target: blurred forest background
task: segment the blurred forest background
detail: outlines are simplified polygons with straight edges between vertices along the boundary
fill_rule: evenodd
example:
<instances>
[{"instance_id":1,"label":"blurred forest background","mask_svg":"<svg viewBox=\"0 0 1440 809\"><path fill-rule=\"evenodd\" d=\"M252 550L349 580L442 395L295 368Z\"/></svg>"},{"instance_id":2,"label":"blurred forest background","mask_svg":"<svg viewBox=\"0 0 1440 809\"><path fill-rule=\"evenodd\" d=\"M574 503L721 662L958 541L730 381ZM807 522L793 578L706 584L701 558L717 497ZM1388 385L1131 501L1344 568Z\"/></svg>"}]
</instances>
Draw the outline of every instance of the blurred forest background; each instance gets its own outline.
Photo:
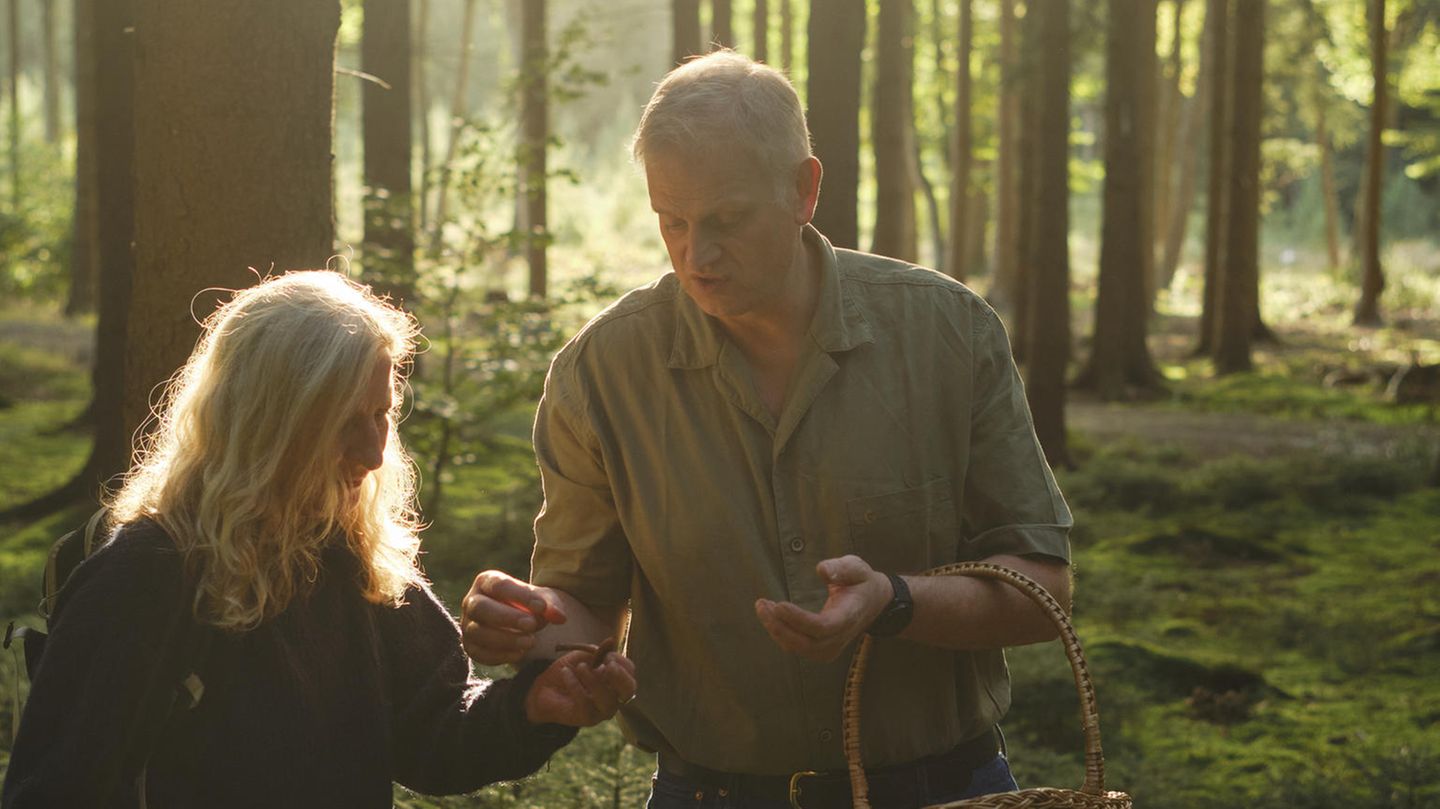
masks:
<instances>
[{"instance_id":1,"label":"blurred forest background","mask_svg":"<svg viewBox=\"0 0 1440 809\"><path fill-rule=\"evenodd\" d=\"M549 357L585 319L625 289L669 269L641 177L628 160L627 141L653 85L675 61L721 43L786 69L806 102L825 175L817 224L834 242L917 261L965 280L998 306L1010 330L1042 441L1075 511L1076 621L1096 675L1110 782L1147 806L1416 807L1440 805L1440 272L1440 2L1432 0L270 0L1 0L4 62L0 220L0 617L36 625L40 571L51 540L88 517L100 484L122 470L157 388L188 354L214 301L272 271L330 265L387 291L419 317L429 341L413 371L404 438L422 473L427 571L452 607L485 566L525 575L539 491L528 431ZM437 800L395 790L399 807L638 807L654 764L608 725L586 731L536 778ZM1080 724L1064 656L1051 644L1011 652L1016 702L1006 729L1020 783L1074 786L1082 780ZM0 770L27 686L14 651L0 655Z\"/></svg>"}]
</instances>

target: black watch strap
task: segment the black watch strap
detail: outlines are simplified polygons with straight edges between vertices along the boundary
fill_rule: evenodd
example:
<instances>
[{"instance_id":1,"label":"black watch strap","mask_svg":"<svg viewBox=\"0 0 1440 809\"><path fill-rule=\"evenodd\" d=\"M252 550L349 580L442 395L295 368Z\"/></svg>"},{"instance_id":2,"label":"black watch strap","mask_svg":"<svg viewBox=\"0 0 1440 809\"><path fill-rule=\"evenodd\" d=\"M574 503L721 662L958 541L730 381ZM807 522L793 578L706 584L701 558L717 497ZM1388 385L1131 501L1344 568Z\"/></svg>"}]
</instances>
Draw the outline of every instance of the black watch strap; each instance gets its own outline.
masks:
<instances>
[{"instance_id":1,"label":"black watch strap","mask_svg":"<svg viewBox=\"0 0 1440 809\"><path fill-rule=\"evenodd\" d=\"M886 573L892 584L893 592L892 599L867 630L868 634L879 637L888 637L900 634L909 624L913 617L914 603L908 586L902 577L893 573Z\"/></svg>"}]
</instances>

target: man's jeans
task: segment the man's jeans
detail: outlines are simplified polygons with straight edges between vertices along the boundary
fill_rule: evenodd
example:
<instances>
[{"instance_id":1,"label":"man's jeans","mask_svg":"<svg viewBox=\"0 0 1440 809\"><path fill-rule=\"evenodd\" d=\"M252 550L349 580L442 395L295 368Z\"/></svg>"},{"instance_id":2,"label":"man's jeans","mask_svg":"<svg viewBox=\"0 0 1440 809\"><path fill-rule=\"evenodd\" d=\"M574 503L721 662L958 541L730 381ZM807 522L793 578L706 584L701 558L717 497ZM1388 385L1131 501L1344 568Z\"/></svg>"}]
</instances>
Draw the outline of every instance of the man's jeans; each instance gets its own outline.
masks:
<instances>
[{"instance_id":1,"label":"man's jeans","mask_svg":"<svg viewBox=\"0 0 1440 809\"><path fill-rule=\"evenodd\" d=\"M765 800L732 795L721 796L713 789L703 789L693 782L658 771L652 783L652 793L646 809L790 809L788 800ZM934 794L922 791L923 799L920 806L933 805L1018 789L1004 756L998 754L992 761L978 768L973 773L969 784L962 792L950 794ZM876 804L874 809L918 809L918 807L883 806ZM850 809L848 805L832 809Z\"/></svg>"}]
</instances>

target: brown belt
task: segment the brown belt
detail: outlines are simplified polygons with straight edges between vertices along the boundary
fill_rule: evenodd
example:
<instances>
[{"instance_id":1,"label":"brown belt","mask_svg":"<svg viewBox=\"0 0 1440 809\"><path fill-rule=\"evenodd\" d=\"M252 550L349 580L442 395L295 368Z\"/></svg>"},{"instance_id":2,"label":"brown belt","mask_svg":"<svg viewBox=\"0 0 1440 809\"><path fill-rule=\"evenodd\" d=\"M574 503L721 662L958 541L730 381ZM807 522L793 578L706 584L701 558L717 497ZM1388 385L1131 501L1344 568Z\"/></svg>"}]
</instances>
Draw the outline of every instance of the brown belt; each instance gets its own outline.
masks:
<instances>
[{"instance_id":1,"label":"brown belt","mask_svg":"<svg viewBox=\"0 0 1440 809\"><path fill-rule=\"evenodd\" d=\"M662 773L687 782L696 788L697 798L713 793L770 800L790 800L792 805L810 809L852 806L849 773L844 770L820 772L802 771L786 775L763 775L722 772L691 763L672 754L660 753L659 768ZM919 805L925 794L953 794L964 790L969 784L973 771L993 760L999 751L994 731L990 730L943 753L906 763L866 770L870 800L877 805Z\"/></svg>"}]
</instances>

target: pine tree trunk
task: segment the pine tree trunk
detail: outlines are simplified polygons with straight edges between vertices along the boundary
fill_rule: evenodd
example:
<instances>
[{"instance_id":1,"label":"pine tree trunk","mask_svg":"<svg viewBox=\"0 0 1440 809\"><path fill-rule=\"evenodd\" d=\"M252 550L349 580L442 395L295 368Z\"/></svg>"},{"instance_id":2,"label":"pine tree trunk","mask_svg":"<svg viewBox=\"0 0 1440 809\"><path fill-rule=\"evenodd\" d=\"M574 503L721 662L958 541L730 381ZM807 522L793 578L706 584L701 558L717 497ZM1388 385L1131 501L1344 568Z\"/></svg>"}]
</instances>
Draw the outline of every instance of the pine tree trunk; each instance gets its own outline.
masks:
<instances>
[{"instance_id":1,"label":"pine tree trunk","mask_svg":"<svg viewBox=\"0 0 1440 809\"><path fill-rule=\"evenodd\" d=\"M1038 259L1035 214L1038 191L1038 134L1041 117L1038 78L1041 62L1041 49L1035 16L1027 13L1018 27L1019 50L1022 55L1017 65L1018 80L1012 91L1020 99L1017 144L1018 166L1016 282L1013 308L1012 350L1018 362L1027 362L1031 355L1030 334L1032 277Z\"/></svg>"},{"instance_id":2,"label":"pine tree trunk","mask_svg":"<svg viewBox=\"0 0 1440 809\"><path fill-rule=\"evenodd\" d=\"M818 46L807 48L807 92L808 114L815 154L823 164L824 177L819 202L813 222L837 247L854 248L858 246L859 121L861 90L861 55L864 47L866 26L866 4L864 0L812 0L808 22L807 41Z\"/></svg>"},{"instance_id":3,"label":"pine tree trunk","mask_svg":"<svg viewBox=\"0 0 1440 809\"><path fill-rule=\"evenodd\" d=\"M911 262L916 261L915 191L910 163L913 153L913 0L889 0L881 4L878 19L875 80L872 96L871 131L875 158L876 210L872 252Z\"/></svg>"},{"instance_id":4,"label":"pine tree trunk","mask_svg":"<svg viewBox=\"0 0 1440 809\"><path fill-rule=\"evenodd\" d=\"M967 247L966 267L973 273L983 274L988 268L985 237L989 226L990 208L989 199L983 188L972 186L969 203L967 207L966 243ZM986 165L975 166L982 175L986 170Z\"/></svg>"},{"instance_id":5,"label":"pine tree trunk","mask_svg":"<svg viewBox=\"0 0 1440 809\"><path fill-rule=\"evenodd\" d=\"M769 8L767 0L755 0L752 18L752 32L754 47L752 56L757 62L768 62L769 16Z\"/></svg>"},{"instance_id":6,"label":"pine tree trunk","mask_svg":"<svg viewBox=\"0 0 1440 809\"><path fill-rule=\"evenodd\" d=\"M61 125L60 106L60 87L61 81L58 54L57 34L55 18L55 6L61 0L40 0L42 7L42 34L44 69L44 101L45 139L47 143L53 144L59 142Z\"/></svg>"},{"instance_id":7,"label":"pine tree trunk","mask_svg":"<svg viewBox=\"0 0 1440 809\"><path fill-rule=\"evenodd\" d=\"M934 187L924 169L919 136L912 139L913 156L912 165L915 170L915 179L925 201L930 227L931 249L935 262L934 266L938 266L945 250L945 240L943 234L942 216Z\"/></svg>"},{"instance_id":8,"label":"pine tree trunk","mask_svg":"<svg viewBox=\"0 0 1440 809\"><path fill-rule=\"evenodd\" d=\"M1200 149L1202 127L1211 96L1213 51L1211 43L1213 28L1211 15L1207 11L1201 36L1199 65L1194 96L1185 100L1178 149L1177 187L1167 219L1162 221L1166 229L1164 246L1158 279L1160 287L1169 287L1177 270L1184 247L1190 212L1194 202L1196 168Z\"/></svg>"},{"instance_id":9,"label":"pine tree trunk","mask_svg":"<svg viewBox=\"0 0 1440 809\"><path fill-rule=\"evenodd\" d=\"M967 208L970 198L970 178L972 157L971 92L971 75L970 66L973 35L972 0L961 0L959 7L957 41L958 54L955 87L954 121L950 143L952 173L949 208L949 242L947 254L941 270L957 279L964 279L967 275Z\"/></svg>"},{"instance_id":10,"label":"pine tree trunk","mask_svg":"<svg viewBox=\"0 0 1440 809\"><path fill-rule=\"evenodd\" d=\"M691 56L702 52L700 21L700 0L672 0L672 63L678 66Z\"/></svg>"},{"instance_id":11,"label":"pine tree trunk","mask_svg":"<svg viewBox=\"0 0 1440 809\"><path fill-rule=\"evenodd\" d=\"M1265 2L1261 0L1237 3L1233 38L1234 72L1231 91L1230 140L1233 150L1230 165L1226 259L1220 276L1215 341L1213 356L1216 372L1222 374L1245 371L1252 369L1251 347L1258 314L1258 271L1259 193Z\"/></svg>"},{"instance_id":12,"label":"pine tree trunk","mask_svg":"<svg viewBox=\"0 0 1440 809\"><path fill-rule=\"evenodd\" d=\"M9 54L9 148L11 179L11 211L20 212L23 195L20 156L21 124L19 97L20 49L20 23L19 8L20 0L9 0L8 10L9 36L8 48Z\"/></svg>"},{"instance_id":13,"label":"pine tree trunk","mask_svg":"<svg viewBox=\"0 0 1440 809\"><path fill-rule=\"evenodd\" d=\"M1230 0L1208 0L1207 19L1213 21L1211 32L1211 93L1209 101L1209 162L1207 182L1207 217L1204 272L1201 299L1202 306L1195 354L1208 356L1214 348L1216 315L1221 268L1226 261L1225 253L1228 240L1227 184L1231 157L1229 123L1232 78Z\"/></svg>"},{"instance_id":14,"label":"pine tree trunk","mask_svg":"<svg viewBox=\"0 0 1440 809\"><path fill-rule=\"evenodd\" d=\"M1134 21L1154 13L1154 0L1112 0L1108 3L1104 151L1105 165L1102 236L1092 355L1077 384L1094 390L1105 400L1124 399L1160 386L1160 376L1151 359L1146 342L1148 311L1144 257L1153 247L1143 227L1150 175L1144 156L1145 96L1153 78L1154 39L1143 36L1144 25L1134 26Z\"/></svg>"},{"instance_id":15,"label":"pine tree trunk","mask_svg":"<svg viewBox=\"0 0 1440 809\"><path fill-rule=\"evenodd\" d=\"M1040 106L1038 190L1033 199L1037 261L1031 276L1030 354L1026 368L1026 391L1036 433L1051 465L1070 465L1065 428L1066 373L1071 350L1070 335L1068 234L1069 78L1069 0L1049 0L1036 6L1040 51Z\"/></svg>"},{"instance_id":16,"label":"pine tree trunk","mask_svg":"<svg viewBox=\"0 0 1440 809\"><path fill-rule=\"evenodd\" d=\"M523 12L522 21L521 112L523 133L519 149L519 192L523 200L526 231L526 256L529 269L529 295L534 298L545 299L548 290L547 247L549 239L547 212L547 146L549 126L547 77L548 55L545 0L521 0Z\"/></svg>"},{"instance_id":17,"label":"pine tree trunk","mask_svg":"<svg viewBox=\"0 0 1440 809\"><path fill-rule=\"evenodd\" d=\"M793 0L779 0L781 21L780 32L781 64L782 70L788 74L793 75L794 59L794 17Z\"/></svg>"},{"instance_id":18,"label":"pine tree trunk","mask_svg":"<svg viewBox=\"0 0 1440 809\"><path fill-rule=\"evenodd\" d=\"M1179 82L1183 68L1182 41L1184 0L1172 0L1173 15L1171 49L1157 89L1158 97L1156 124L1159 130L1155 169L1154 242L1153 247L1159 259L1163 261L1171 208L1177 203L1176 158L1176 136L1181 125L1184 96ZM1157 291L1166 287L1173 273L1167 273L1160 264L1152 277Z\"/></svg>"},{"instance_id":19,"label":"pine tree trunk","mask_svg":"<svg viewBox=\"0 0 1440 809\"><path fill-rule=\"evenodd\" d=\"M1316 80L1313 93L1316 117L1316 142L1319 153L1324 214L1324 226L1327 251L1328 269L1333 272L1339 268L1341 260L1340 253L1339 210L1334 169L1333 143L1328 130L1327 110L1321 82Z\"/></svg>"},{"instance_id":20,"label":"pine tree trunk","mask_svg":"<svg viewBox=\"0 0 1440 809\"><path fill-rule=\"evenodd\" d=\"M416 0L417 9L412 46L412 73L413 89L416 99L416 109L420 147L417 202L418 208L416 223L417 232L426 233L429 221L429 199L431 156L430 98L428 77L430 0Z\"/></svg>"},{"instance_id":21,"label":"pine tree trunk","mask_svg":"<svg viewBox=\"0 0 1440 809\"><path fill-rule=\"evenodd\" d=\"M720 47L733 48L735 44L733 28L733 13L731 0L712 0L712 10L710 48Z\"/></svg>"},{"instance_id":22,"label":"pine tree trunk","mask_svg":"<svg viewBox=\"0 0 1440 809\"><path fill-rule=\"evenodd\" d=\"M1150 44L1149 50L1137 52L1138 62L1136 67L1146 79L1140 80L1137 128L1137 150L1135 157L1140 164L1140 179L1141 207L1138 221L1144 245L1140 255L1144 301L1147 314L1152 311L1155 295L1155 260L1154 249L1156 181L1157 169L1156 163L1159 120L1157 114L1157 96L1159 67L1156 51L1158 0L1140 0L1138 5L1133 6L1135 17L1130 23L1132 35Z\"/></svg>"},{"instance_id":23,"label":"pine tree trunk","mask_svg":"<svg viewBox=\"0 0 1440 809\"><path fill-rule=\"evenodd\" d=\"M96 123L94 13L95 0L74 0L73 8L74 46L74 86L76 143L74 206L72 225L73 243L70 259L70 280L65 309L66 317L94 311L95 293L98 277L96 171Z\"/></svg>"},{"instance_id":24,"label":"pine tree trunk","mask_svg":"<svg viewBox=\"0 0 1440 809\"><path fill-rule=\"evenodd\" d=\"M1019 102L1016 92L1015 0L1001 0L1000 19L1000 87L997 120L997 156L995 180L996 216L994 251L995 261L990 298L991 303L1003 309L1012 307L1016 298L1018 244L1017 240L1018 142L1016 131L1019 113Z\"/></svg>"},{"instance_id":25,"label":"pine tree trunk","mask_svg":"<svg viewBox=\"0 0 1440 809\"><path fill-rule=\"evenodd\" d=\"M1361 295L1355 310L1354 321L1356 325L1379 326L1382 322L1378 300L1385 286L1379 251L1379 238L1381 226L1381 189L1384 158L1382 136L1386 121L1387 87L1387 41L1385 27L1385 0L1369 0L1369 20L1373 89L1363 202L1365 213L1360 243L1362 274Z\"/></svg>"},{"instance_id":26,"label":"pine tree trunk","mask_svg":"<svg viewBox=\"0 0 1440 809\"><path fill-rule=\"evenodd\" d=\"M411 105L410 0L365 0L361 60L362 70L389 86L366 80L362 86L362 110L364 190L364 255L362 279L399 302L412 302L416 293L414 215L411 181Z\"/></svg>"},{"instance_id":27,"label":"pine tree trunk","mask_svg":"<svg viewBox=\"0 0 1440 809\"><path fill-rule=\"evenodd\" d=\"M333 251L332 138L335 45L340 21L340 1L253 0L244 4L207 0L178 4L165 0L137 0L135 102L135 228L136 272L129 318L144 331L132 329L126 356L126 425L132 432L149 413L150 393L186 360L200 334L194 318L209 315L217 296L199 293L209 288L241 288L256 282L254 273L323 266Z\"/></svg>"}]
</instances>

